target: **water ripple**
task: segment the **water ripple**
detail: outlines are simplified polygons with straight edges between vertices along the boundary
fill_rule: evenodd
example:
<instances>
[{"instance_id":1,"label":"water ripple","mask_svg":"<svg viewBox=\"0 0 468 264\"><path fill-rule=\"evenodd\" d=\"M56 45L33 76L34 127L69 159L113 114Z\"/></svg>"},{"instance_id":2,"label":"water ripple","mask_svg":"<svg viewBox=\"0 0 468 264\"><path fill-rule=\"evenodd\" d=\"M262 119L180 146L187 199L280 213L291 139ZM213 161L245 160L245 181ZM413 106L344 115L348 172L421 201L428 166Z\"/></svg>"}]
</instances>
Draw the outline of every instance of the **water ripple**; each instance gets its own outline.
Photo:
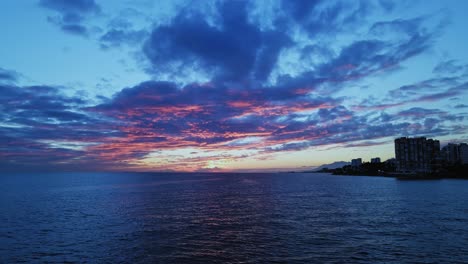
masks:
<instances>
[{"instance_id":1,"label":"water ripple","mask_svg":"<svg viewBox=\"0 0 468 264\"><path fill-rule=\"evenodd\" d=\"M339 177L315 174L89 174L45 175L39 178L24 174L30 181L5 177L0 179L0 263L37 262L216 263L468 263L468 239L468 181L451 180L416 182L402 182L387 178L357 177Z\"/></svg>"}]
</instances>

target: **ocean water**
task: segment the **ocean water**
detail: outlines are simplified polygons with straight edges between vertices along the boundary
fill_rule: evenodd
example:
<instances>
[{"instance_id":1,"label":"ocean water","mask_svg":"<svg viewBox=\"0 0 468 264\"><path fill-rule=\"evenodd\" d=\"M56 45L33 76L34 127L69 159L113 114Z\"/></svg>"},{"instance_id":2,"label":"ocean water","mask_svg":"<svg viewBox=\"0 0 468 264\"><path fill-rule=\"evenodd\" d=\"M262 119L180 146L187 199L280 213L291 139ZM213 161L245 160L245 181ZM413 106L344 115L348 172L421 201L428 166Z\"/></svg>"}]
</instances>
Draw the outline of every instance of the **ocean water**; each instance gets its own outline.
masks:
<instances>
[{"instance_id":1,"label":"ocean water","mask_svg":"<svg viewBox=\"0 0 468 264\"><path fill-rule=\"evenodd\" d=\"M405 181L389 178L292 173L288 174L163 174L141 173L53 173L49 174L9 174L0 176L0 263L37 262L163 263L468 263L468 180L445 180Z\"/></svg>"}]
</instances>

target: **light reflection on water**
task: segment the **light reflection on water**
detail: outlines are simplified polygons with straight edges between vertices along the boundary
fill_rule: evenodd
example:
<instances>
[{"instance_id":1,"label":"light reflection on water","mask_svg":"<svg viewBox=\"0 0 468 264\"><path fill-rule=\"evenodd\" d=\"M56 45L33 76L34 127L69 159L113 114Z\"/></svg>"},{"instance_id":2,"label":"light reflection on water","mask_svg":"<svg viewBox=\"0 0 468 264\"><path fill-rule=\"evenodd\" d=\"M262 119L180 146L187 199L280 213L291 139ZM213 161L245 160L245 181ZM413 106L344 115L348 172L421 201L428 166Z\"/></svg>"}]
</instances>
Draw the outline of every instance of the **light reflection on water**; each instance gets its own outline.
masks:
<instances>
[{"instance_id":1,"label":"light reflection on water","mask_svg":"<svg viewBox=\"0 0 468 264\"><path fill-rule=\"evenodd\" d=\"M153 262L170 263L201 262L236 263L275 262L300 263L309 262L366 263L437 262L467 262L468 222L468 180L400 181L391 178L345 177L322 174L161 174L139 173L72 173L68 174L20 175L8 175L0 177L0 262L38 261L42 262L85 261L108 262Z\"/></svg>"}]
</instances>

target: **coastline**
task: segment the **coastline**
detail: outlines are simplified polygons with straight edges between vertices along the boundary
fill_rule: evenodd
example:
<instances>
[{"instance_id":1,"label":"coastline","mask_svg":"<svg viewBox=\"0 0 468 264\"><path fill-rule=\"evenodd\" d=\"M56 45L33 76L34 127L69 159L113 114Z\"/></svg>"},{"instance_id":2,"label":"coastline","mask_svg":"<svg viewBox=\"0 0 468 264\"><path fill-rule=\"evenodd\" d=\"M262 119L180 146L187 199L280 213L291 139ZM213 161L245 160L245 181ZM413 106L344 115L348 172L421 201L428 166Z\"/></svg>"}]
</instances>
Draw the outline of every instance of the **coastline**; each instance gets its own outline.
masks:
<instances>
[{"instance_id":1,"label":"coastline","mask_svg":"<svg viewBox=\"0 0 468 264\"><path fill-rule=\"evenodd\" d=\"M375 173L377 174L369 173L362 173L358 174L354 173L352 174L348 173L348 174L344 173L324 172L329 174L337 176L364 176L379 177L383 177L394 178L404 180L428 180L451 179L463 179L468 180L468 175L456 175L436 173L437 174L413 173Z\"/></svg>"}]
</instances>

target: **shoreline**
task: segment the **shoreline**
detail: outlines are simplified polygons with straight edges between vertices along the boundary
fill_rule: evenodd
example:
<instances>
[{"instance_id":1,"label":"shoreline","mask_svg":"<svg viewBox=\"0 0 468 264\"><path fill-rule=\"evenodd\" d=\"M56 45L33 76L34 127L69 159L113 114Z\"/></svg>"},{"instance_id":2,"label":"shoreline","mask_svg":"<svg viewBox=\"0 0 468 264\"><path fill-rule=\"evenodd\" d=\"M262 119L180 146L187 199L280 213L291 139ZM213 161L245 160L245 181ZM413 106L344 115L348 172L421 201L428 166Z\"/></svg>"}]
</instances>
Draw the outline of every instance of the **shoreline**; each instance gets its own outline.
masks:
<instances>
[{"instance_id":1,"label":"shoreline","mask_svg":"<svg viewBox=\"0 0 468 264\"><path fill-rule=\"evenodd\" d=\"M359 174L346 174L342 173L326 172L319 172L322 173L328 173L335 176L362 176L379 177L383 177L394 178L404 180L430 180L451 179L463 179L468 180L468 176L457 176L453 175L435 174L413 174L415 173L409 174L396 173L374 174L365 174L367 173Z\"/></svg>"}]
</instances>

